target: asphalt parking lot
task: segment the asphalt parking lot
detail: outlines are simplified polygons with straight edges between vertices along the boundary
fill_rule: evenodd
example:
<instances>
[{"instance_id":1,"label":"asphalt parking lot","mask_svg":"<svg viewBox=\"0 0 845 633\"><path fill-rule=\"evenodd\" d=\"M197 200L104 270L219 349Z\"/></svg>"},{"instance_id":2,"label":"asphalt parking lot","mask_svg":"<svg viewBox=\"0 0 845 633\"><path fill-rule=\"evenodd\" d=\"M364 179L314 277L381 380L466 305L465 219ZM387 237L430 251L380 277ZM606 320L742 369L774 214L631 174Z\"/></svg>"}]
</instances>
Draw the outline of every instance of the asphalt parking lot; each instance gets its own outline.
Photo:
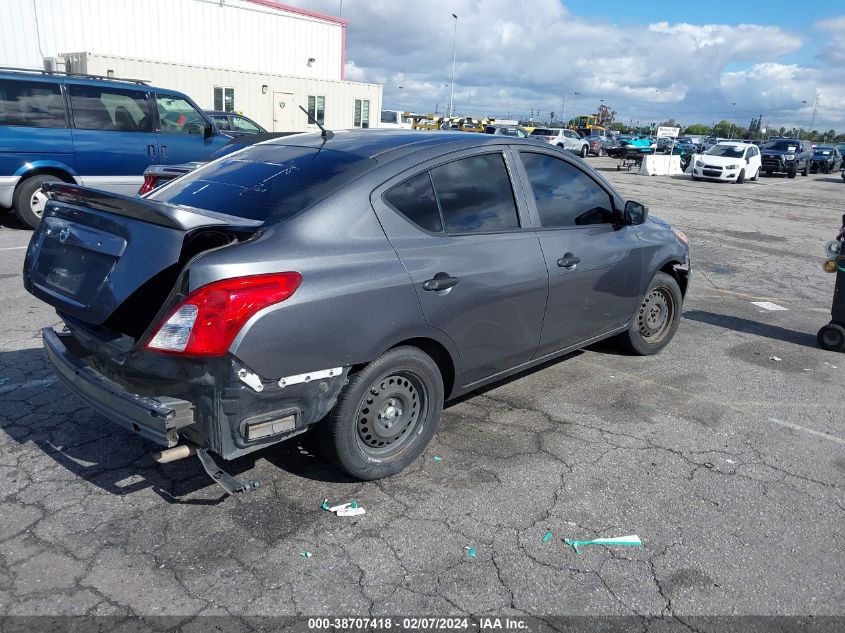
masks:
<instances>
[{"instance_id":1,"label":"asphalt parking lot","mask_svg":"<svg viewBox=\"0 0 845 633\"><path fill-rule=\"evenodd\" d=\"M193 459L161 466L152 461L153 446L110 425L54 382L41 348L39 328L59 322L53 311L23 290L19 273L29 232L0 217L0 614L174 615L184 622L197 615L409 615L484 614L694 616L731 615L845 615L845 357L817 348L815 333L828 320L834 277L821 271L824 245L839 229L845 184L837 175L770 179L736 185L616 172L614 160L590 160L622 192L683 229L691 239L694 272L679 333L659 357L627 357L608 344L598 345L464 399L446 410L438 434L423 458L401 475L373 483L352 482L322 461L308 436L233 463L231 471L264 481L257 492L225 499ZM639 534L643 548L587 547L577 556L562 540L627 535ZM325 497L334 503L354 499L368 511L359 518L339 518L319 508ZM770 301L787 309L770 312L750 302Z\"/></svg>"}]
</instances>

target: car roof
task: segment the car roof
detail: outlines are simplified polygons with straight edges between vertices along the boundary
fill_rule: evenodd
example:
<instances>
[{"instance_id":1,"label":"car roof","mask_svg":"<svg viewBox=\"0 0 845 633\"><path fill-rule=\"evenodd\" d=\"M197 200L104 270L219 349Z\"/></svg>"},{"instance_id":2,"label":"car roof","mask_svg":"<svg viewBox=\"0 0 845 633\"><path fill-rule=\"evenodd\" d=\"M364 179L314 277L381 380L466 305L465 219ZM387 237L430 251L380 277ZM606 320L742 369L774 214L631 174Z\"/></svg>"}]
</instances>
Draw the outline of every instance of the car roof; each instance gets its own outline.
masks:
<instances>
[{"instance_id":1,"label":"car roof","mask_svg":"<svg viewBox=\"0 0 845 633\"><path fill-rule=\"evenodd\" d=\"M102 78L92 76L57 73L52 73L35 69L30 70L24 69L19 71L0 71L0 78L7 79L82 85L101 86L107 85L136 90L153 91L158 93L185 96L182 92L175 90L153 86L141 80Z\"/></svg>"},{"instance_id":2,"label":"car roof","mask_svg":"<svg viewBox=\"0 0 845 633\"><path fill-rule=\"evenodd\" d=\"M365 158L385 157L389 153L391 159L432 146L451 145L453 151L486 145L505 145L523 143L531 147L537 147L537 141L479 133L454 131L422 131L395 129L367 129L365 130L342 130L334 132L332 138L324 139L319 132L297 134L278 139L266 140L266 144L320 148L345 152Z\"/></svg>"}]
</instances>

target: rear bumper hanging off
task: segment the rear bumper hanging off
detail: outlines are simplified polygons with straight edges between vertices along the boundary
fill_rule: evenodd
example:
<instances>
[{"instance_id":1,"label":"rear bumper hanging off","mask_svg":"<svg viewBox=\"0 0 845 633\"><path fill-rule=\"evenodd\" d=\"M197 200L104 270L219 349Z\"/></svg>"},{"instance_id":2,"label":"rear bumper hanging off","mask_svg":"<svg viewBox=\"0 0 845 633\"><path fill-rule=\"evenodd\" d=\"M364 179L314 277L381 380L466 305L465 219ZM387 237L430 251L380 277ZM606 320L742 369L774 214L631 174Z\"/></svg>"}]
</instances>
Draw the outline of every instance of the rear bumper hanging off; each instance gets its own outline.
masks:
<instances>
[{"instance_id":1,"label":"rear bumper hanging off","mask_svg":"<svg viewBox=\"0 0 845 633\"><path fill-rule=\"evenodd\" d=\"M189 401L168 397L147 397L132 393L84 363L67 349L62 339L70 336L57 333L50 327L41 330L47 355L59 378L69 389L107 419L152 441L167 447L176 446L178 439L178 430L195 423L195 405Z\"/></svg>"}]
</instances>

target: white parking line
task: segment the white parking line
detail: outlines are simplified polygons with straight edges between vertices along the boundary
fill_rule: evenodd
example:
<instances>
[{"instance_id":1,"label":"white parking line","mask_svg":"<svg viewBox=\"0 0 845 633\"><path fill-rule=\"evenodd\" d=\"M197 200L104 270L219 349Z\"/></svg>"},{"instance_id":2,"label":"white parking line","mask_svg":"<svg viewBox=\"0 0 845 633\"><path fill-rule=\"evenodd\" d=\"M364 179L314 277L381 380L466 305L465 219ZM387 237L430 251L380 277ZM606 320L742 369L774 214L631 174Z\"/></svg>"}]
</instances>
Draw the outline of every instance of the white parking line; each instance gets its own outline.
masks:
<instances>
[{"instance_id":1,"label":"white parking line","mask_svg":"<svg viewBox=\"0 0 845 633\"><path fill-rule=\"evenodd\" d=\"M752 304L764 309L771 311L788 311L788 308L779 305L771 302L765 301L751 301Z\"/></svg>"},{"instance_id":2,"label":"white parking line","mask_svg":"<svg viewBox=\"0 0 845 633\"><path fill-rule=\"evenodd\" d=\"M845 439L839 438L824 432L818 431L792 423L773 418L769 418L770 421L782 426L798 431L803 432L834 442L845 445Z\"/></svg>"},{"instance_id":3,"label":"white parking line","mask_svg":"<svg viewBox=\"0 0 845 633\"><path fill-rule=\"evenodd\" d=\"M46 378L44 379L34 380L21 383L8 384L0 386L0 395L22 389L52 385L57 382L57 378Z\"/></svg>"},{"instance_id":4,"label":"white parking line","mask_svg":"<svg viewBox=\"0 0 845 633\"><path fill-rule=\"evenodd\" d=\"M22 250L28 248L27 246L19 246L15 247L6 247L0 248L0 252L1 251Z\"/></svg>"}]
</instances>

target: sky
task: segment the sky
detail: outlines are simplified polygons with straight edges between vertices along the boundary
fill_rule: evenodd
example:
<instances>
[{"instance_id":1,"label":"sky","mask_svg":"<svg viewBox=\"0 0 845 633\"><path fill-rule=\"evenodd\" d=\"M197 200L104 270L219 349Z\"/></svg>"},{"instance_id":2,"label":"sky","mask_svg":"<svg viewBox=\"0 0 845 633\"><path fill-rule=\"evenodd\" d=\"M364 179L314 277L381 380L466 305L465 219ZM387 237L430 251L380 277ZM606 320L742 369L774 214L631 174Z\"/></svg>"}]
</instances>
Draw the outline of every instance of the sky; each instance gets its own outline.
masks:
<instances>
[{"instance_id":1,"label":"sky","mask_svg":"<svg viewBox=\"0 0 845 633\"><path fill-rule=\"evenodd\" d=\"M742 3L721 0L456 0L344 0L341 15L348 20L346 79L383 84L383 108L444 113L449 100L453 45L455 49L454 109L457 114L514 118L538 111L544 119L553 111L558 119L595 112L602 100L617 112L616 120L645 124L673 119L684 125L731 120L743 127L762 113L764 127L809 127L817 101L814 129L845 131L845 4L826 0L750 0ZM341 0L288 0L289 3L338 16Z\"/></svg>"}]
</instances>

